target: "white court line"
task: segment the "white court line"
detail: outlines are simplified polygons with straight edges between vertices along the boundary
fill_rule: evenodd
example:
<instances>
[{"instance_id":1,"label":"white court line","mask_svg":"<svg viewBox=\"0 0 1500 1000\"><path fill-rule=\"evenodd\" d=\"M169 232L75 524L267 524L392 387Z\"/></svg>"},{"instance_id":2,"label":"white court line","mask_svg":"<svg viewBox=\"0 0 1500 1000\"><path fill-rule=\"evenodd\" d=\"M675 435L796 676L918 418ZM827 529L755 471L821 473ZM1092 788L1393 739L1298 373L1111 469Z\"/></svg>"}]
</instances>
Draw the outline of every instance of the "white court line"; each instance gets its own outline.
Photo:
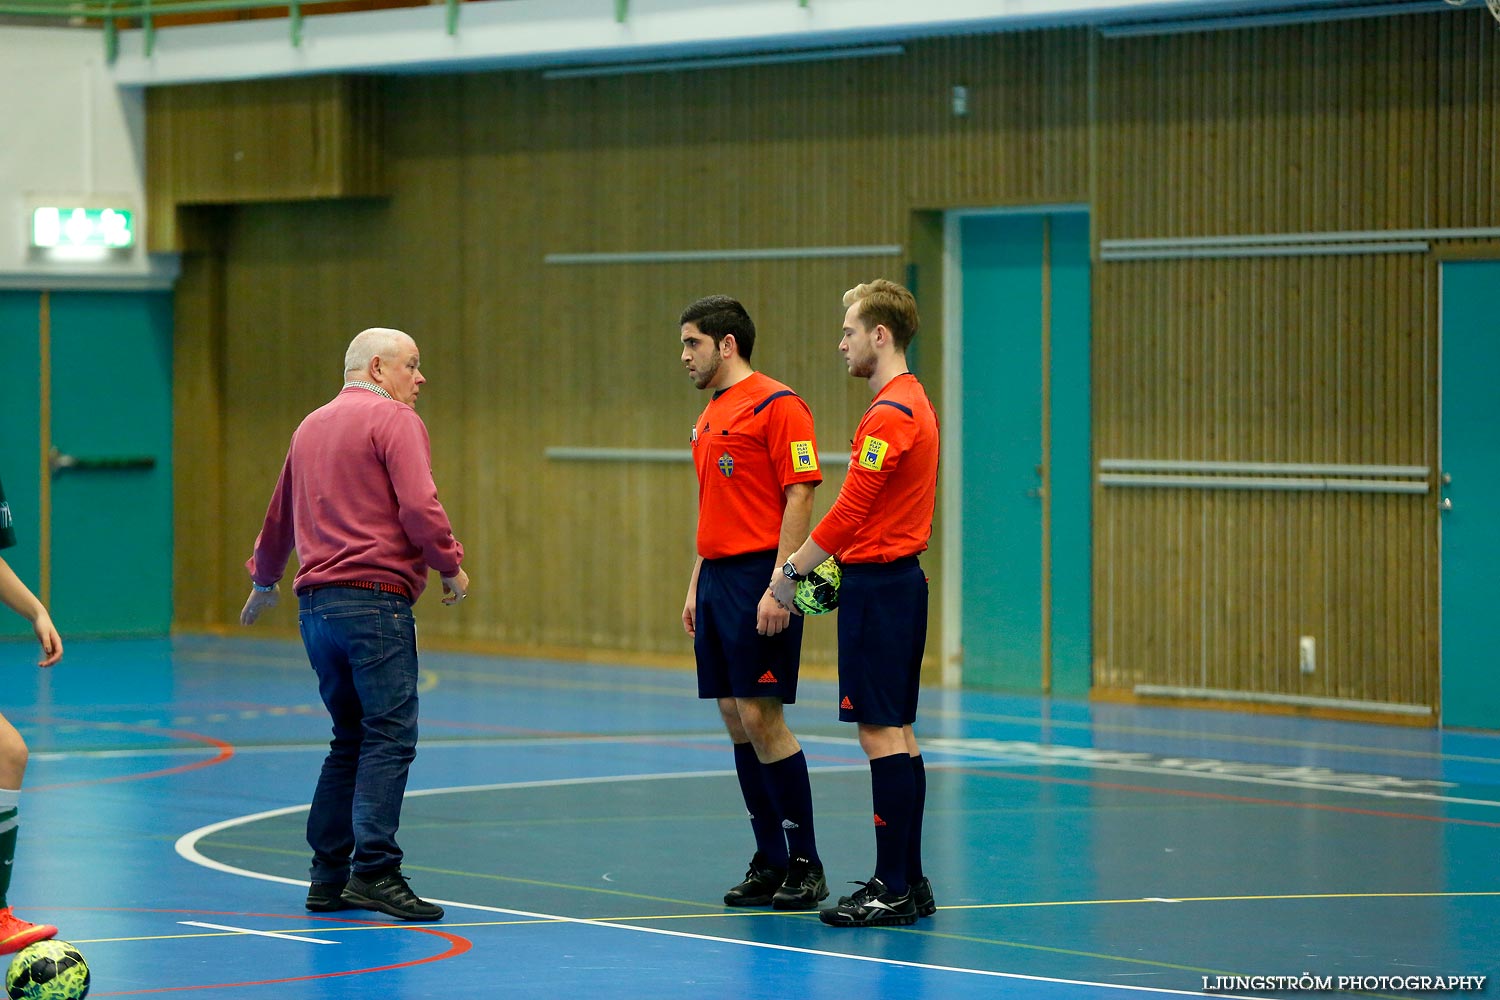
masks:
<instances>
[{"instance_id":1,"label":"white court line","mask_svg":"<svg viewBox=\"0 0 1500 1000\"><path fill-rule=\"evenodd\" d=\"M178 921L182 925L277 939L327 945L337 944L340 942L279 932L268 932L239 927L196 921Z\"/></svg>"},{"instance_id":2,"label":"white court line","mask_svg":"<svg viewBox=\"0 0 1500 1000\"><path fill-rule=\"evenodd\" d=\"M850 954L718 936L439 899L430 900L442 906L548 922L594 927L619 932L642 933L734 946L773 950L833 959L1018 981L1027 981L1169 995L1202 996L1201 991L1160 988L1026 975ZM197 843L205 837L229 828L310 809L310 803L249 814L213 823L184 834L174 844L175 853L192 863L231 875L304 887L307 881L243 869L210 859L197 850ZM733 769L665 774L657 773L589 778L574 778L429 789L406 793L408 797L470 792L616 782L735 775ZM824 770L867 770L867 764L841 768L818 768ZM1230 994L1214 994L1232 1000L1257 1000Z\"/></svg>"},{"instance_id":3,"label":"white court line","mask_svg":"<svg viewBox=\"0 0 1500 1000\"><path fill-rule=\"evenodd\" d=\"M1031 754L981 747L963 747L962 741L936 737L923 742L929 768L939 769L958 766L1024 767L1055 766L1198 778L1214 781L1322 791L1381 798L1500 808L1500 800L1470 798L1442 794L1268 777L1258 775L1167 767L1162 765ZM423 744L424 753L443 749L537 747L588 744L652 744L669 742L722 740L722 733L669 733L578 738L560 737L484 740L430 741ZM605 779L595 778L564 779L531 783L508 783L408 791L407 796L415 796L587 783L602 780L649 780L667 778L720 776L734 771L698 771L677 773L628 775ZM142 756L201 755L212 748L186 747L147 750L73 751L32 754L32 760ZM236 756L266 753L323 752L328 744L235 747ZM857 747L855 739L807 735L798 737L804 744L813 743ZM866 764L824 766L809 762L818 773L866 770ZM932 760L938 753L949 759Z\"/></svg>"}]
</instances>

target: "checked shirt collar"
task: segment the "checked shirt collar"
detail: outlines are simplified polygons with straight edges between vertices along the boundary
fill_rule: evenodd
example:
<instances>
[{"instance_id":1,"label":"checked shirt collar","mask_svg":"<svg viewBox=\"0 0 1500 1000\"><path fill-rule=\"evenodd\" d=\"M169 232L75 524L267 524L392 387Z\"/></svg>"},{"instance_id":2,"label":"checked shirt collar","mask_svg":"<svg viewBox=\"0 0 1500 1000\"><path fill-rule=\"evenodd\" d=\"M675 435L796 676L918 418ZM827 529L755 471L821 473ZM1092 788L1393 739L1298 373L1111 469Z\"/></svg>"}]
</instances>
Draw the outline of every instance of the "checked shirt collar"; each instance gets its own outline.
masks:
<instances>
[{"instance_id":1,"label":"checked shirt collar","mask_svg":"<svg viewBox=\"0 0 1500 1000\"><path fill-rule=\"evenodd\" d=\"M388 399L393 399L390 393L382 387L376 384L360 380L352 380L345 383L345 387L353 386L374 392Z\"/></svg>"}]
</instances>

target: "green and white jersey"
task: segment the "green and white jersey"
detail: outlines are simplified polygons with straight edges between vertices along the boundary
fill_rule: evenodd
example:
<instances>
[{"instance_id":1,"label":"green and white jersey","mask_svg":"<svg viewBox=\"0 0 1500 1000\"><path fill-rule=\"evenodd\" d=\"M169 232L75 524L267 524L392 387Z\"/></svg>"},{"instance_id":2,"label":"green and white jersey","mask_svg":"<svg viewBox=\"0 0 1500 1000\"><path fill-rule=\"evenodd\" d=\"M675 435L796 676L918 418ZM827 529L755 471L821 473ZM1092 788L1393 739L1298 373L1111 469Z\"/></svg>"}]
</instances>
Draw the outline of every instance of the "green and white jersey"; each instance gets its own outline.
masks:
<instances>
[{"instance_id":1,"label":"green and white jersey","mask_svg":"<svg viewBox=\"0 0 1500 1000\"><path fill-rule=\"evenodd\" d=\"M16 540L13 528L13 521L12 514L4 493L3 484L0 484L0 549L12 547L16 544Z\"/></svg>"}]
</instances>

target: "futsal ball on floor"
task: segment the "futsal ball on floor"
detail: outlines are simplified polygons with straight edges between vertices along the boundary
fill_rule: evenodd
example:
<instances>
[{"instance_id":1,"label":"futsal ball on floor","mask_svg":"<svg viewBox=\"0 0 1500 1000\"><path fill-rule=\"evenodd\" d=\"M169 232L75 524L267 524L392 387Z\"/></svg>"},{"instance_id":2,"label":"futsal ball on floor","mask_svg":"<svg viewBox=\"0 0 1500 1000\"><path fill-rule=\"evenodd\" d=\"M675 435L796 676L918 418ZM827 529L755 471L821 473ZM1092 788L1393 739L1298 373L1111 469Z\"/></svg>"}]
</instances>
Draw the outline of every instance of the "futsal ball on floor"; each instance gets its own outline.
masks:
<instances>
[{"instance_id":1,"label":"futsal ball on floor","mask_svg":"<svg viewBox=\"0 0 1500 1000\"><path fill-rule=\"evenodd\" d=\"M69 942L54 940L44 940L24 948L12 960L6 975L6 991L11 1000L84 1000L90 989L90 973L83 955Z\"/></svg>"},{"instance_id":2,"label":"futsal ball on floor","mask_svg":"<svg viewBox=\"0 0 1500 1000\"><path fill-rule=\"evenodd\" d=\"M837 609L842 575L841 568L835 557L831 556L807 574L806 579L798 582L795 591L794 603L804 615L820 615Z\"/></svg>"}]
</instances>

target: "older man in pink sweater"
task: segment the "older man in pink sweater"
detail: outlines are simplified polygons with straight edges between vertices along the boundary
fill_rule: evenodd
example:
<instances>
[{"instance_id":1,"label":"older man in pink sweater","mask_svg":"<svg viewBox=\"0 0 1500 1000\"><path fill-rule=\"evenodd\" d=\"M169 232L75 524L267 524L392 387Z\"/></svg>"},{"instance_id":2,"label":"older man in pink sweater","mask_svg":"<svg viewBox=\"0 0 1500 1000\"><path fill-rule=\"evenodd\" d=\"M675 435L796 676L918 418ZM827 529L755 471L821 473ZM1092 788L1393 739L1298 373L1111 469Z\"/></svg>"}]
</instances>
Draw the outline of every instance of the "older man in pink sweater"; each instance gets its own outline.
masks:
<instances>
[{"instance_id":1,"label":"older man in pink sweater","mask_svg":"<svg viewBox=\"0 0 1500 1000\"><path fill-rule=\"evenodd\" d=\"M322 913L356 906L408 920L438 920L444 910L414 894L400 869L403 855L395 840L408 773L417 742L417 652L413 606L425 588L430 568L441 575L446 606L465 598L469 579L462 567L463 549L455 538L432 477L429 437L414 405L425 381L416 342L402 331L372 327L355 336L346 353L344 385L338 396L306 417L295 432L248 567L253 585L240 619L247 626L278 601L279 581L294 547L300 561L293 587L298 596L300 632L332 722L333 735L310 809L306 833L313 855L306 909Z\"/></svg>"}]
</instances>

